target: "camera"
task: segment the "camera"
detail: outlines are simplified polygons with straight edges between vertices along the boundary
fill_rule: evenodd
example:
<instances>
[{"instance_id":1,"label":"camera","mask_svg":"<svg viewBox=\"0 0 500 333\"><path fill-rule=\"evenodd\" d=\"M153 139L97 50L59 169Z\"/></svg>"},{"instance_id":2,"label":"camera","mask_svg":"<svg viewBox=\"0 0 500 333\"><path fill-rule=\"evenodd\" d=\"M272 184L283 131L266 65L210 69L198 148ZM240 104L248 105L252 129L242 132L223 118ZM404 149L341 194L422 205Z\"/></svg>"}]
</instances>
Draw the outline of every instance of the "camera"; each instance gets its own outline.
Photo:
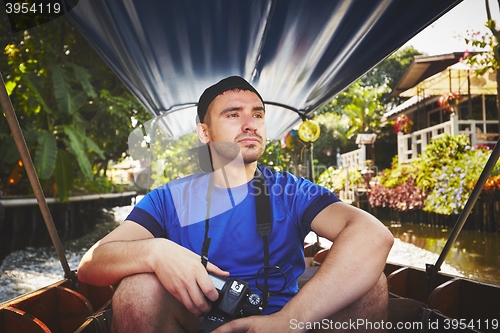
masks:
<instances>
[{"instance_id":1,"label":"camera","mask_svg":"<svg viewBox=\"0 0 500 333\"><path fill-rule=\"evenodd\" d=\"M198 329L198 333L202 333L211 332L225 323L237 318L260 314L263 310L262 300L260 295L253 293L250 288L249 284L245 281L235 278L223 279L219 277L209 274L210 277L219 293L219 297L212 305L211 309Z\"/></svg>"}]
</instances>

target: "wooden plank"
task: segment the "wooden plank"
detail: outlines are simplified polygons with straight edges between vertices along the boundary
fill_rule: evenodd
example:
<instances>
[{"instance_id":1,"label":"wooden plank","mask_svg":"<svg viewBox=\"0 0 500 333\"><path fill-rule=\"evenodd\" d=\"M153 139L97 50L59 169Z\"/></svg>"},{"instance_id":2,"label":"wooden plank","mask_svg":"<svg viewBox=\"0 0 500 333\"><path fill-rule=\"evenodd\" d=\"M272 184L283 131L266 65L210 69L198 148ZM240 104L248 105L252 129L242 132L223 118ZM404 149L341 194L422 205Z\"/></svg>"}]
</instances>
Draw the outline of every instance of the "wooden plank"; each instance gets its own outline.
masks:
<instances>
[{"instance_id":1,"label":"wooden plank","mask_svg":"<svg viewBox=\"0 0 500 333\"><path fill-rule=\"evenodd\" d=\"M453 279L440 285L434 289L430 295L428 300L428 304L430 309L437 309L446 316L453 318L458 318L458 294L460 279Z\"/></svg>"},{"instance_id":2,"label":"wooden plank","mask_svg":"<svg viewBox=\"0 0 500 333\"><path fill-rule=\"evenodd\" d=\"M86 320L88 316L92 315L94 312L90 303L84 296L68 288L59 286L57 289L57 298L58 312L54 314L57 318L61 332L73 332Z\"/></svg>"},{"instance_id":3,"label":"wooden plank","mask_svg":"<svg viewBox=\"0 0 500 333\"><path fill-rule=\"evenodd\" d=\"M10 307L5 307L0 310L0 333L21 333L19 332L28 333L52 333L51 331L43 322L22 310Z\"/></svg>"},{"instance_id":4,"label":"wooden plank","mask_svg":"<svg viewBox=\"0 0 500 333\"><path fill-rule=\"evenodd\" d=\"M480 327L482 332L496 332L498 329L498 317L500 313L500 286L492 285L466 279L456 278L440 285L434 289L429 298L429 308L439 310L445 316L470 323L476 328ZM497 320L495 325L492 321Z\"/></svg>"},{"instance_id":5,"label":"wooden plank","mask_svg":"<svg viewBox=\"0 0 500 333\"><path fill-rule=\"evenodd\" d=\"M91 304L93 309L97 312L101 310L112 297L114 293L114 289L113 286L96 286L84 283L79 281L77 291L85 297Z\"/></svg>"},{"instance_id":6,"label":"wooden plank","mask_svg":"<svg viewBox=\"0 0 500 333\"><path fill-rule=\"evenodd\" d=\"M387 276L388 291L393 294L402 297L406 297L406 291L407 287L406 286L408 270L408 267L403 267L393 272Z\"/></svg>"}]
</instances>

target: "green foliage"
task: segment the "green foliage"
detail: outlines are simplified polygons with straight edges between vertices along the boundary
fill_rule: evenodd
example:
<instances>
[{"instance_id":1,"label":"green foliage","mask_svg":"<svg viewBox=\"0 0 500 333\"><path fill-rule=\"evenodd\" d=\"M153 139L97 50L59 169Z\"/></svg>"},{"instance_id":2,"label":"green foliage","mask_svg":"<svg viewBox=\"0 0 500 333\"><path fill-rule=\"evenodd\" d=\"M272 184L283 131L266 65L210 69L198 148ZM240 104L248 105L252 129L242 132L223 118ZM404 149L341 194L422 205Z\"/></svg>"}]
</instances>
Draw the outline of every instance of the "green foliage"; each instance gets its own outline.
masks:
<instances>
[{"instance_id":1,"label":"green foliage","mask_svg":"<svg viewBox=\"0 0 500 333\"><path fill-rule=\"evenodd\" d=\"M338 169L330 167L319 175L317 182L320 185L332 191L338 192L346 187L345 186L347 177L348 177L350 185L360 185L364 184L363 178L359 170L350 168L347 173L346 169Z\"/></svg>"},{"instance_id":2,"label":"green foliage","mask_svg":"<svg viewBox=\"0 0 500 333\"><path fill-rule=\"evenodd\" d=\"M383 87L362 87L358 81L350 86L347 90L339 95L335 100L330 103L333 110L349 120L349 125L345 134L346 139L350 139L361 133L377 133L381 125L381 120L384 112L384 108L380 101L380 97L387 89Z\"/></svg>"},{"instance_id":3,"label":"green foliage","mask_svg":"<svg viewBox=\"0 0 500 333\"><path fill-rule=\"evenodd\" d=\"M7 88L38 172L46 195L58 194L61 200L66 200L72 190L75 178L84 178L89 183L102 170L106 171L109 160L122 158L127 150L127 136L133 128L132 116L140 123L150 118L136 100L90 47L86 41L64 17L29 30L18 33L11 33L6 17L2 16L0 20L0 39L3 50L2 60L0 66ZM25 181L18 182L14 185L9 185L8 179L19 158L4 117L0 118L0 190L9 193L29 193L30 186Z\"/></svg>"},{"instance_id":4,"label":"green foliage","mask_svg":"<svg viewBox=\"0 0 500 333\"><path fill-rule=\"evenodd\" d=\"M379 174L379 183L385 187L389 188L393 188L399 185L406 184L409 178L415 180L415 176L419 174L419 170L417 166L413 164L398 164L396 159L396 161L390 169L385 170Z\"/></svg>"},{"instance_id":5,"label":"green foliage","mask_svg":"<svg viewBox=\"0 0 500 333\"><path fill-rule=\"evenodd\" d=\"M173 180L181 178L195 173L200 171L198 160L198 151L197 149L199 140L195 132L189 133L175 140L171 139L164 133L158 129L153 136L154 140L151 144L152 154L154 158L151 166L153 183L151 188L155 188Z\"/></svg>"},{"instance_id":6,"label":"green foliage","mask_svg":"<svg viewBox=\"0 0 500 333\"><path fill-rule=\"evenodd\" d=\"M435 139L427 146L424 156L410 164L398 165L395 157L392 168L382 171L378 177L378 185L372 188L370 202L372 206L390 207L397 210L404 211L410 209L417 209L445 215L458 214L464 207L487 161L491 152L483 149L472 149L466 137L462 135L454 136L447 135ZM500 173L500 163L496 164L492 177Z\"/></svg>"},{"instance_id":7,"label":"green foliage","mask_svg":"<svg viewBox=\"0 0 500 333\"><path fill-rule=\"evenodd\" d=\"M428 197L425 205L424 210L446 215L459 214L464 207L473 189L473 185L479 177L490 153L482 150L476 150L464 155L459 159L455 160L451 164L445 165L440 169L436 169L433 174L433 178L437 180L437 184L433 188Z\"/></svg>"},{"instance_id":8,"label":"green foliage","mask_svg":"<svg viewBox=\"0 0 500 333\"><path fill-rule=\"evenodd\" d=\"M56 139L53 134L44 130L40 130L38 137L38 145L35 152L34 163L38 176L41 180L49 179L52 175L56 163L57 155L57 146Z\"/></svg>"},{"instance_id":9,"label":"green foliage","mask_svg":"<svg viewBox=\"0 0 500 333\"><path fill-rule=\"evenodd\" d=\"M477 47L481 49L487 49L487 52L475 53L468 53L465 58L468 63L476 68L476 73L480 75L484 74L489 70L495 70L499 68L500 58L500 54L498 54L498 41L499 33L496 29L496 23L492 20L488 20L485 26L489 29L491 33L482 35L476 32L471 34L472 35L465 39L466 43L473 47Z\"/></svg>"},{"instance_id":10,"label":"green foliage","mask_svg":"<svg viewBox=\"0 0 500 333\"><path fill-rule=\"evenodd\" d=\"M371 87L386 86L391 90L392 90L402 76L407 70L417 55L421 55L422 53L412 47L407 47L397 51L379 64L365 75L360 82L361 86L373 86ZM381 99L384 104L387 104L391 102L390 96L385 96Z\"/></svg>"},{"instance_id":11,"label":"green foliage","mask_svg":"<svg viewBox=\"0 0 500 333\"><path fill-rule=\"evenodd\" d=\"M283 170L287 170L290 164L292 150L281 147L281 142L277 140L273 141L268 140L266 144L266 148L263 154L259 160L257 164L272 168L277 171Z\"/></svg>"},{"instance_id":12,"label":"green foliage","mask_svg":"<svg viewBox=\"0 0 500 333\"><path fill-rule=\"evenodd\" d=\"M467 137L463 135L452 136L450 135L444 135L444 136L431 140L431 144L426 147L424 156L415 162L419 172L416 180L419 187L427 191L431 191L437 182L435 175L439 171L446 166L452 165L466 156L471 149L470 144Z\"/></svg>"},{"instance_id":13,"label":"green foliage","mask_svg":"<svg viewBox=\"0 0 500 333\"><path fill-rule=\"evenodd\" d=\"M75 183L75 189L77 192L80 191L85 194L89 193L93 193L97 194L102 193L111 193L124 191L123 190L122 186L115 184L107 178L102 176L96 176L91 180L85 180L77 179Z\"/></svg>"},{"instance_id":14,"label":"green foliage","mask_svg":"<svg viewBox=\"0 0 500 333\"><path fill-rule=\"evenodd\" d=\"M74 186L75 179L71 156L64 149L59 149L57 155L57 159L55 167L55 180L57 188L57 192L60 200L63 202L67 201L70 193Z\"/></svg>"}]
</instances>

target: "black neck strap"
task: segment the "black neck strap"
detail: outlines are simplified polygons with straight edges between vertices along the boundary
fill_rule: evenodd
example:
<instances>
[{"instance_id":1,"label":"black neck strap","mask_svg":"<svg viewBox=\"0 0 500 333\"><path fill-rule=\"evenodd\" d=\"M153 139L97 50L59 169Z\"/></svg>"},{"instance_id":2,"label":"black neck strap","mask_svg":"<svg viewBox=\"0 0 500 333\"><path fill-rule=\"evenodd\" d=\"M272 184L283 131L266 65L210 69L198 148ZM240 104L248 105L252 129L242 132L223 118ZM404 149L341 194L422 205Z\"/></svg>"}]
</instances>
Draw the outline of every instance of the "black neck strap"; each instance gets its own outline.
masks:
<instances>
[{"instance_id":1,"label":"black neck strap","mask_svg":"<svg viewBox=\"0 0 500 333\"><path fill-rule=\"evenodd\" d=\"M269 192L265 178L262 172L257 167L253 180L253 195L255 195L255 203L257 226L257 232L263 240L264 250L264 284L261 291L264 293L264 305L267 305L270 296L268 284L268 275L270 266L269 245L269 236L272 230L272 216ZM210 209L211 195L213 187L213 174L211 174L209 187L207 193L207 213L205 223L205 234L201 254L201 258L202 264L206 267L208 260L208 255L211 238L209 238L209 229Z\"/></svg>"},{"instance_id":2,"label":"black neck strap","mask_svg":"<svg viewBox=\"0 0 500 333\"><path fill-rule=\"evenodd\" d=\"M272 221L272 215L270 199L268 187L267 188L265 178L262 172L257 167L255 176L253 181L255 186L255 203L257 226L257 233L262 237L264 245L264 284L261 291L264 293L264 307L269 301L270 296L268 282L268 277L270 265L269 246L269 235L271 234L273 226Z\"/></svg>"}]
</instances>

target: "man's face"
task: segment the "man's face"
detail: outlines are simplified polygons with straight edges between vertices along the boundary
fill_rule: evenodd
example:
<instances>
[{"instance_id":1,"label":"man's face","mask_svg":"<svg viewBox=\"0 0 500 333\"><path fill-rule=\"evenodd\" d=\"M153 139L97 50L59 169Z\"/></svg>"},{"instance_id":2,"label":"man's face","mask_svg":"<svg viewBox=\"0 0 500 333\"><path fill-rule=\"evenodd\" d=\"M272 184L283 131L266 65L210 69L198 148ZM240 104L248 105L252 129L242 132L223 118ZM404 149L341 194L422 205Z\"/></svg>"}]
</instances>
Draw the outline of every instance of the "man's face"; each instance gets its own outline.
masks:
<instances>
[{"instance_id":1,"label":"man's face","mask_svg":"<svg viewBox=\"0 0 500 333\"><path fill-rule=\"evenodd\" d=\"M214 99L209 105L206 120L208 120L206 124L200 124L203 128L203 134L205 138L200 137L202 142L209 143L225 142L231 144L227 145L219 145L215 144L211 146L223 157L232 160L237 154L238 147L242 154L243 160L245 164L251 163L257 161L263 153L265 148L266 135L265 116L264 107L259 97L254 93L250 91L238 90L232 90L225 92Z\"/></svg>"}]
</instances>

